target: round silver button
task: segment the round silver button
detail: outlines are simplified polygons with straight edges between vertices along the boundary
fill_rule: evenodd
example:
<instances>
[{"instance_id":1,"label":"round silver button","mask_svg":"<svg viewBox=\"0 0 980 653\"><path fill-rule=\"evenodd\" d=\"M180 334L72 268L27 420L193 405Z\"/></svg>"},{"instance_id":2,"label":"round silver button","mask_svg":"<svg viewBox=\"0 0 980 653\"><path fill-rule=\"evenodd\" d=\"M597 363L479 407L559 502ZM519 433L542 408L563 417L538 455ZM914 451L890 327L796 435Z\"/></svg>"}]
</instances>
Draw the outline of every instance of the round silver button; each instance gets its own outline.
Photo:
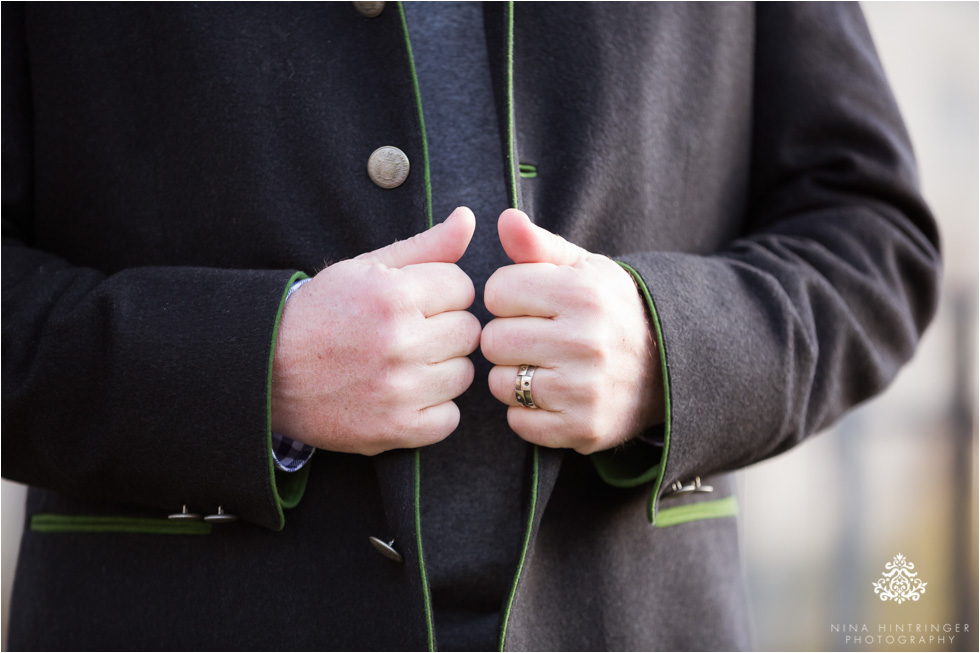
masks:
<instances>
[{"instance_id":1,"label":"round silver button","mask_svg":"<svg viewBox=\"0 0 980 653\"><path fill-rule=\"evenodd\" d=\"M235 521L238 519L234 514L225 513L222 507L218 505L217 513L205 516L203 521L214 523L225 523Z\"/></svg>"},{"instance_id":2,"label":"round silver button","mask_svg":"<svg viewBox=\"0 0 980 653\"><path fill-rule=\"evenodd\" d=\"M168 519L172 520L181 521L187 520L188 521L194 521L199 520L202 518L200 514L189 512L185 503L182 507L182 512L168 515Z\"/></svg>"},{"instance_id":3,"label":"round silver button","mask_svg":"<svg viewBox=\"0 0 980 653\"><path fill-rule=\"evenodd\" d=\"M380 15L383 11L385 7L386 2L353 2L355 9L363 16L369 18L374 18Z\"/></svg>"},{"instance_id":4,"label":"round silver button","mask_svg":"<svg viewBox=\"0 0 980 653\"><path fill-rule=\"evenodd\" d=\"M392 146L381 146L370 155L367 166L368 173L372 181L377 185L383 188L389 189L398 187L405 181L409 173L410 166L408 158L399 148Z\"/></svg>"},{"instance_id":5,"label":"round silver button","mask_svg":"<svg viewBox=\"0 0 980 653\"><path fill-rule=\"evenodd\" d=\"M381 553L386 557L398 563L404 563L404 557L392 547L394 540L387 543L375 537L371 536L369 538L370 543Z\"/></svg>"}]
</instances>

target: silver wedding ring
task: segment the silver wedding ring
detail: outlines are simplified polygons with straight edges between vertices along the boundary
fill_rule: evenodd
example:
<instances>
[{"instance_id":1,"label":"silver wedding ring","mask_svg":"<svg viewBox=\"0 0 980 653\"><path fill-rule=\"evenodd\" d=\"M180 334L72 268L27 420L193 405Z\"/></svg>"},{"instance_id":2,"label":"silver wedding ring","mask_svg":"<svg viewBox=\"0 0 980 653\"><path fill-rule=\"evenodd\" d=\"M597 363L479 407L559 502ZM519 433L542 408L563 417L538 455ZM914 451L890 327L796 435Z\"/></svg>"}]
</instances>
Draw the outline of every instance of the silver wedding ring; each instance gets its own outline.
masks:
<instances>
[{"instance_id":1,"label":"silver wedding ring","mask_svg":"<svg viewBox=\"0 0 980 653\"><path fill-rule=\"evenodd\" d=\"M523 406L529 408L537 408L532 398L531 389L532 378L537 366L529 365L520 365L515 382L515 393L517 401Z\"/></svg>"}]
</instances>

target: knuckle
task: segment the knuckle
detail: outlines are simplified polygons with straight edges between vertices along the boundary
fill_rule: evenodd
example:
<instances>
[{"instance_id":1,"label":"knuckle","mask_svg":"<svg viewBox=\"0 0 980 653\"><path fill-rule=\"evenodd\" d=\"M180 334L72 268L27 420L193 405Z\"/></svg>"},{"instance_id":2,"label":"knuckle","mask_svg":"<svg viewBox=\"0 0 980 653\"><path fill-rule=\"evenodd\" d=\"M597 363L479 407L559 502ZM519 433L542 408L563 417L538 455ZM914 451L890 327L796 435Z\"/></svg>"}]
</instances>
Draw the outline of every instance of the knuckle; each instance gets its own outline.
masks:
<instances>
[{"instance_id":1,"label":"knuckle","mask_svg":"<svg viewBox=\"0 0 980 653\"><path fill-rule=\"evenodd\" d=\"M580 275L579 282L577 286L575 295L576 299L576 304L579 309L591 313L600 313L604 312L605 304L605 294L601 288L591 283L584 275Z\"/></svg>"},{"instance_id":2,"label":"knuckle","mask_svg":"<svg viewBox=\"0 0 980 653\"><path fill-rule=\"evenodd\" d=\"M384 332L381 337L385 354L385 359L389 365L402 366L412 361L417 354L418 348L418 331L407 321L403 319L390 319L384 326Z\"/></svg>"},{"instance_id":3,"label":"knuckle","mask_svg":"<svg viewBox=\"0 0 980 653\"><path fill-rule=\"evenodd\" d=\"M485 358L491 362L494 362L496 357L496 348L495 334L497 327L496 320L492 320L481 330L480 343L481 350Z\"/></svg>"},{"instance_id":4,"label":"knuckle","mask_svg":"<svg viewBox=\"0 0 980 653\"><path fill-rule=\"evenodd\" d=\"M456 282L463 291L464 295L468 297L468 304L471 304L475 298L475 287L472 280L462 269L455 265L453 266L457 272L458 281Z\"/></svg>"},{"instance_id":5,"label":"knuckle","mask_svg":"<svg viewBox=\"0 0 980 653\"><path fill-rule=\"evenodd\" d=\"M484 305L491 314L497 315L500 310L500 284L501 278L498 271L493 273L487 281L484 288Z\"/></svg>"},{"instance_id":6,"label":"knuckle","mask_svg":"<svg viewBox=\"0 0 980 653\"><path fill-rule=\"evenodd\" d=\"M590 326L591 327L571 330L566 342L567 350L572 358L580 360L587 360L592 364L601 363L606 355L604 343L598 327Z\"/></svg>"},{"instance_id":7,"label":"knuckle","mask_svg":"<svg viewBox=\"0 0 980 653\"><path fill-rule=\"evenodd\" d=\"M419 431L420 419L420 411L414 410L404 407L388 412L389 418L385 421L380 438L383 442L386 450L410 445L413 441L415 434Z\"/></svg>"},{"instance_id":8,"label":"knuckle","mask_svg":"<svg viewBox=\"0 0 980 653\"><path fill-rule=\"evenodd\" d=\"M473 383L475 376L475 367L472 361L467 358L466 357L457 378L459 391L460 394L466 390Z\"/></svg>"},{"instance_id":9,"label":"knuckle","mask_svg":"<svg viewBox=\"0 0 980 653\"><path fill-rule=\"evenodd\" d=\"M477 349L481 343L483 328L478 318L471 313L467 313L466 340L469 344L469 353L471 353Z\"/></svg>"}]
</instances>

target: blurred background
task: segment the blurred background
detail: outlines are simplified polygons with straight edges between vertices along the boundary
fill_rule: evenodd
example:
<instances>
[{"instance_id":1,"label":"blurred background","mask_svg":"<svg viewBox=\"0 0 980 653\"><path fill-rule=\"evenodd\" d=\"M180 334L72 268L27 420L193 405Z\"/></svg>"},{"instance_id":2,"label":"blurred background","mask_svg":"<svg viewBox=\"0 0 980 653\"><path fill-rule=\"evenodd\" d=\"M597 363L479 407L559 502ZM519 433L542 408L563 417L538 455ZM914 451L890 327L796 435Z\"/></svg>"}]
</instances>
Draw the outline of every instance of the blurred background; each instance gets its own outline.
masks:
<instances>
[{"instance_id":1,"label":"blurred background","mask_svg":"<svg viewBox=\"0 0 980 653\"><path fill-rule=\"evenodd\" d=\"M756 646L761 650L978 650L978 491L977 480L978 200L978 4L937 2L861 3L917 153L923 191L938 220L943 240L945 270L941 305L914 358L886 393L850 414L836 428L775 459L741 472L743 557L755 619ZM911 562L927 586L919 602L880 601L872 586L899 552ZM896 624L948 624L968 624L970 633L952 633L954 640L912 645L876 640ZM874 644L846 641L845 626L867 627Z\"/></svg>"},{"instance_id":2,"label":"blurred background","mask_svg":"<svg viewBox=\"0 0 980 653\"><path fill-rule=\"evenodd\" d=\"M944 244L945 274L941 306L915 357L885 394L856 410L832 430L781 456L740 473L743 559L755 621L756 647L761 650L978 650L978 454L977 435L978 247L980 243L978 197L978 76L978 4L973 2L864 3L871 30L916 148L924 192L940 224ZM2 587L4 635L23 515L24 487L2 481ZM920 601L880 601L872 587L898 553L905 555L928 586ZM969 633L953 633L953 642L856 644L845 635L877 635L898 625L968 624ZM851 627L867 626L868 633L845 632Z\"/></svg>"}]
</instances>

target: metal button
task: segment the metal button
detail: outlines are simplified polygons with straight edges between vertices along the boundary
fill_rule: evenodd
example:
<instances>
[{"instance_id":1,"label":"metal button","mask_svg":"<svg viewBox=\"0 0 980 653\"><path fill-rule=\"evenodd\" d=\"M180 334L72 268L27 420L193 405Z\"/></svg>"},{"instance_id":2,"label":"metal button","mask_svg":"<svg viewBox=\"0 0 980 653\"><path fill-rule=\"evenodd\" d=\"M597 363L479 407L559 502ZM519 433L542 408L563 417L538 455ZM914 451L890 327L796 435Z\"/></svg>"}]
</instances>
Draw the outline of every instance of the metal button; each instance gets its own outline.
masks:
<instances>
[{"instance_id":1,"label":"metal button","mask_svg":"<svg viewBox=\"0 0 980 653\"><path fill-rule=\"evenodd\" d=\"M380 15L383 11L385 7L386 2L353 2L355 9L363 16L369 18L374 18Z\"/></svg>"},{"instance_id":2,"label":"metal button","mask_svg":"<svg viewBox=\"0 0 980 653\"><path fill-rule=\"evenodd\" d=\"M673 497L680 496L694 492L696 489L693 482L687 483L680 481L676 481L671 484L669 492L665 493L665 496Z\"/></svg>"},{"instance_id":3,"label":"metal button","mask_svg":"<svg viewBox=\"0 0 980 653\"><path fill-rule=\"evenodd\" d=\"M224 512L222 506L218 505L217 513L205 516L203 521L215 523L225 523L235 521L238 519L235 515Z\"/></svg>"},{"instance_id":4,"label":"metal button","mask_svg":"<svg viewBox=\"0 0 980 653\"><path fill-rule=\"evenodd\" d=\"M703 485L702 484L700 477L695 477L695 492L700 493L709 493L713 492L713 486Z\"/></svg>"},{"instance_id":5,"label":"metal button","mask_svg":"<svg viewBox=\"0 0 980 653\"><path fill-rule=\"evenodd\" d=\"M192 513L188 511L186 504L183 504L181 513L176 513L168 515L168 519L173 520L185 520L189 521L202 519L201 515L196 513Z\"/></svg>"},{"instance_id":6,"label":"metal button","mask_svg":"<svg viewBox=\"0 0 980 653\"><path fill-rule=\"evenodd\" d=\"M713 486L703 485L699 476L695 476L691 481L676 481L672 483L668 492L664 494L664 497L677 497L692 493L709 493L713 492Z\"/></svg>"},{"instance_id":7,"label":"metal button","mask_svg":"<svg viewBox=\"0 0 980 653\"><path fill-rule=\"evenodd\" d=\"M387 543L375 537L371 536L369 538L370 543L381 553L386 557L398 563L404 563L404 559L400 553L393 548L394 539Z\"/></svg>"},{"instance_id":8,"label":"metal button","mask_svg":"<svg viewBox=\"0 0 980 653\"><path fill-rule=\"evenodd\" d=\"M392 146L381 146L370 155L367 165L367 171L372 181L377 185L383 188L390 189L400 186L406 179L409 173L410 166L408 158L399 148Z\"/></svg>"}]
</instances>

